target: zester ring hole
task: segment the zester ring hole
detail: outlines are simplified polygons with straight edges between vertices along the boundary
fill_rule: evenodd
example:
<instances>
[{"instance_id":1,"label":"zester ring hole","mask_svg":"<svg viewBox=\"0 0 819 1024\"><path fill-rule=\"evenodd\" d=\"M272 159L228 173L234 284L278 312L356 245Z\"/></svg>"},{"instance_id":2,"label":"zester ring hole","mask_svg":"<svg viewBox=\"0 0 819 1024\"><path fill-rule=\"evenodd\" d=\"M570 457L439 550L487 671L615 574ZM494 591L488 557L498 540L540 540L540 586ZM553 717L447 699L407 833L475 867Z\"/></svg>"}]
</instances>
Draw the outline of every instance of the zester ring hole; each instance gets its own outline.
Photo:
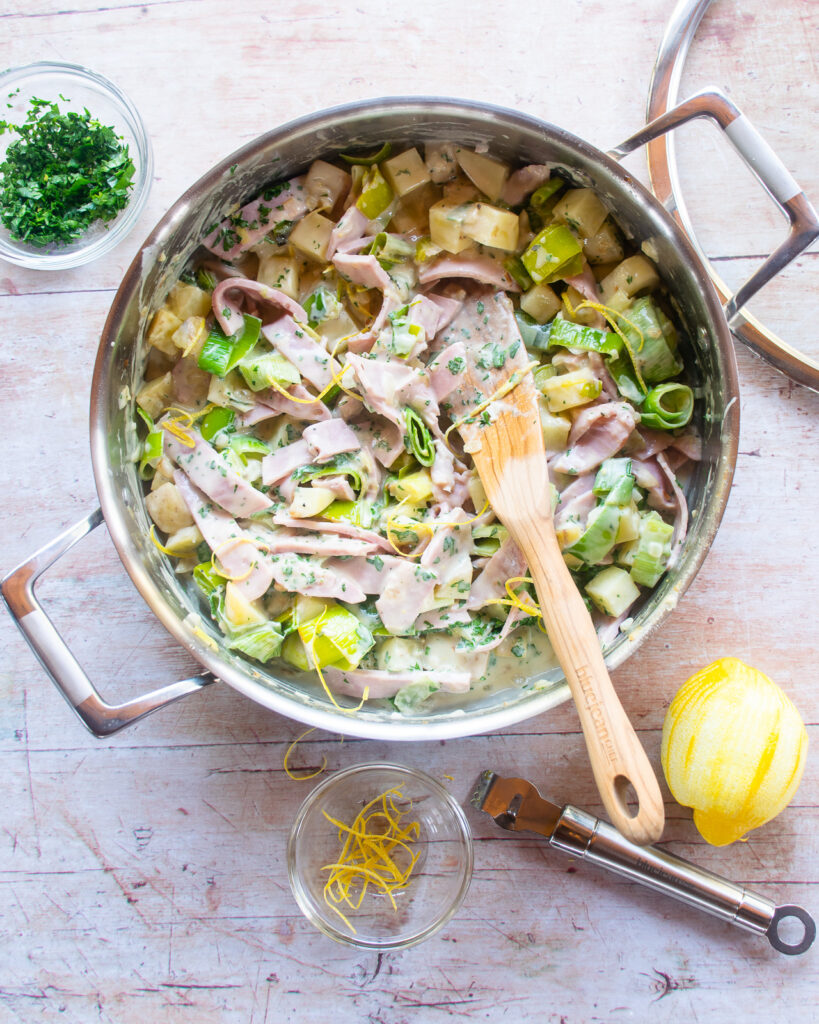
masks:
<instances>
[{"instance_id":1,"label":"zester ring hole","mask_svg":"<svg viewBox=\"0 0 819 1024\"><path fill-rule=\"evenodd\" d=\"M621 812L626 817L631 820L635 819L638 815L640 809L638 796L634 787L630 780L625 775L617 775L614 780L614 791L620 807Z\"/></svg>"},{"instance_id":2,"label":"zester ring hole","mask_svg":"<svg viewBox=\"0 0 819 1024\"><path fill-rule=\"evenodd\" d=\"M807 951L814 941L816 934L816 925L810 914L801 907L793 905L787 905L776 908L772 919L766 933L770 943L779 952L789 955L798 955ZM798 924L795 928L789 919L796 919L802 925L802 935L797 942L787 941L798 929ZM780 926L784 922L788 922L782 930L785 937L780 934Z\"/></svg>"}]
</instances>

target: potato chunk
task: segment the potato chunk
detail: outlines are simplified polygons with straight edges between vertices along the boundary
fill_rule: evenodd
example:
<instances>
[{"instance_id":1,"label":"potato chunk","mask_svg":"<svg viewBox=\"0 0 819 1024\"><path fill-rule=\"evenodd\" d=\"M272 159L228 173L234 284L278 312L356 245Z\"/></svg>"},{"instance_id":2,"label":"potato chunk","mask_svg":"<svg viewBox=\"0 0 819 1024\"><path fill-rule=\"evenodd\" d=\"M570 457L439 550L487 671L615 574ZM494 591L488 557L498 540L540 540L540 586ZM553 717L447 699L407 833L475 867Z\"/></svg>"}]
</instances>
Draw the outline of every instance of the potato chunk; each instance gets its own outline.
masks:
<instances>
[{"instance_id":1,"label":"potato chunk","mask_svg":"<svg viewBox=\"0 0 819 1024\"><path fill-rule=\"evenodd\" d=\"M316 210L299 221L291 233L289 239L292 246L312 260L322 262L326 260L327 250L331 233L335 224Z\"/></svg>"},{"instance_id":2,"label":"potato chunk","mask_svg":"<svg viewBox=\"0 0 819 1024\"><path fill-rule=\"evenodd\" d=\"M194 521L177 486L172 483L166 483L146 496L146 504L149 514L157 527L165 533L171 535L185 527L193 525Z\"/></svg>"},{"instance_id":3,"label":"potato chunk","mask_svg":"<svg viewBox=\"0 0 819 1024\"><path fill-rule=\"evenodd\" d=\"M153 319L147 337L148 344L157 349L172 359L176 358L179 352L173 341L173 336L182 323L181 319L165 305L158 310Z\"/></svg>"},{"instance_id":4,"label":"potato chunk","mask_svg":"<svg viewBox=\"0 0 819 1024\"><path fill-rule=\"evenodd\" d=\"M152 380L141 388L136 397L137 404L153 419L157 419L170 404L172 400L173 390L173 381L171 371Z\"/></svg>"}]
</instances>

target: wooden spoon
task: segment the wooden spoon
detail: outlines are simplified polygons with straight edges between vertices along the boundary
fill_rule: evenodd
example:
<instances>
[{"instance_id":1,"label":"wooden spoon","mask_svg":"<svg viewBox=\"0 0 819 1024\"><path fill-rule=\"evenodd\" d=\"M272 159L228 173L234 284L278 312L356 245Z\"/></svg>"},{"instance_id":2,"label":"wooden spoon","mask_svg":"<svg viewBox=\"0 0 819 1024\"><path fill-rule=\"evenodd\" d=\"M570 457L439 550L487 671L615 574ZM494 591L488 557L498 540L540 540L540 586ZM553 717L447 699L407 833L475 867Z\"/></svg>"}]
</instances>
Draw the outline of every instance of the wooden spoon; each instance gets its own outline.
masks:
<instances>
[{"instance_id":1,"label":"wooden spoon","mask_svg":"<svg viewBox=\"0 0 819 1024\"><path fill-rule=\"evenodd\" d=\"M507 296L490 292L468 300L449 330L449 342L466 338L466 383L454 404L454 417L468 452L472 455L490 504L521 550L531 571L549 639L564 672L577 707L596 783L611 821L626 838L638 844L649 844L659 839L664 827L664 808L657 780L642 746L617 697L604 662L595 626L564 560L554 530L547 465L536 392L526 350L521 342ZM627 803L630 787L640 806L633 815ZM494 357L499 349L506 354L501 365L501 356ZM502 394L482 409L489 397Z\"/></svg>"}]
</instances>

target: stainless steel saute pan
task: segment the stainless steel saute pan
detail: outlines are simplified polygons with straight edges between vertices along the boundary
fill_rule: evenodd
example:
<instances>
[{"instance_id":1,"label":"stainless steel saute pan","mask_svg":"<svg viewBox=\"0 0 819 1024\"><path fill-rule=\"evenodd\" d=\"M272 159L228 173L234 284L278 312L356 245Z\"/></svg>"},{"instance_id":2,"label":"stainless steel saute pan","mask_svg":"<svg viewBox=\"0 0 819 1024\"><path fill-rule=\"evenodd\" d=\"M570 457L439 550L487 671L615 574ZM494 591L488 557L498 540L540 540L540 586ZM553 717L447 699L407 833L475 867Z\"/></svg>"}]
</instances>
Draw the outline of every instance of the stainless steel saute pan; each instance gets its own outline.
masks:
<instances>
[{"instance_id":1,"label":"stainless steel saute pan","mask_svg":"<svg viewBox=\"0 0 819 1024\"><path fill-rule=\"evenodd\" d=\"M214 167L168 211L145 242L118 289L102 334L92 384L90 416L92 459L101 508L49 544L3 580L2 594L15 620L49 675L92 733L104 737L218 678L263 706L309 724L345 734L394 740L456 737L504 727L545 710L569 697L559 669L516 687L477 697L460 709L443 707L409 719L386 708L365 706L354 713L338 712L311 680L262 669L225 649L207 614L148 539L149 522L134 461L134 396L144 363L146 326L208 227L272 182L293 175L319 156L382 145L450 139L472 146L488 142L493 154L518 164L556 162L579 184L593 187L602 195L627 235L647 247L661 270L690 343L687 359L698 392L704 455L691 480L687 498L695 513L681 559L635 616L635 629L619 637L606 654L610 668L620 664L668 615L697 572L711 544L726 505L736 458L739 418L736 366L728 321L706 270L675 219L617 162L624 154L694 117L706 117L717 123L792 223L788 241L754 275L739 294L745 303L766 280L819 234L819 223L805 196L764 141L724 95L711 90L695 96L665 114L608 154L559 128L520 113L483 104L435 98L395 98L353 104L308 116L258 138ZM203 673L118 706L107 705L57 633L34 594L34 583L44 570L104 519L127 572L159 620L202 666ZM201 613L207 641L190 626L190 614Z\"/></svg>"}]
</instances>

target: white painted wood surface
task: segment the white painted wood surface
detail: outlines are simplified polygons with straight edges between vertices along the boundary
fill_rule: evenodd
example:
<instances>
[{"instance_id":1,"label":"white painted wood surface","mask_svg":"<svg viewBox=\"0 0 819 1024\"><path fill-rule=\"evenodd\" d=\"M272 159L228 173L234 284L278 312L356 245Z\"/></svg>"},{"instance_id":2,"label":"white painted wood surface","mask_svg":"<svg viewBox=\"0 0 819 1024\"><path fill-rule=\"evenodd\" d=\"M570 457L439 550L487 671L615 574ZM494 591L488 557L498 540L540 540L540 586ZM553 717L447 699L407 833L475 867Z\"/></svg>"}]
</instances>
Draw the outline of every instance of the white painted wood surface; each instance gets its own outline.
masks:
<instances>
[{"instance_id":1,"label":"white painted wood surface","mask_svg":"<svg viewBox=\"0 0 819 1024\"><path fill-rule=\"evenodd\" d=\"M289 826L310 783L291 783L281 770L284 750L301 728L216 685L104 744L87 735L45 677L7 617L0 618L0 1021L125 1022L369 1022L387 1024L446 1019L553 1022L817 1020L819 946L802 958L779 957L766 942L551 852L538 839L507 835L473 813L475 876L462 911L436 938L408 952L378 956L334 945L302 919L287 886L284 847ZM153 192L135 233L105 261L63 274L38 274L0 263L3 572L96 505L87 440L87 395L97 336L120 278L146 232L175 198L216 160L274 124L335 102L393 93L437 93L492 100L550 119L606 149L641 123L652 60L671 4L654 0L531 2L291 2L35 0L0 0L0 67L53 58L85 64L110 76L132 97L150 127L157 161ZM613 676L655 767L664 710L683 679L715 657L732 653L768 672L794 699L818 743L816 506L819 499L819 400L741 351L742 431L734 488L726 517L705 566L667 625ZM726 84L814 198L819 198L815 144L819 49L819 6L809 0L717 0L699 35L685 85ZM44 580L40 592L91 677L115 700L193 670L138 598L105 535L98 530ZM427 768L463 799L484 766L530 778L554 798L600 811L575 713L568 705L499 735L404 747L314 733L293 756L296 765L316 765L325 754L332 770L367 759L393 758ZM819 773L814 750L793 806L742 845L708 848L666 788L666 848L782 901L801 903L819 917ZM709 251L738 279L779 235L780 221L746 177L731 181L732 158L706 136L683 145L682 162ZM818 255L813 251L768 291L761 310L790 341L816 346Z\"/></svg>"}]
</instances>

